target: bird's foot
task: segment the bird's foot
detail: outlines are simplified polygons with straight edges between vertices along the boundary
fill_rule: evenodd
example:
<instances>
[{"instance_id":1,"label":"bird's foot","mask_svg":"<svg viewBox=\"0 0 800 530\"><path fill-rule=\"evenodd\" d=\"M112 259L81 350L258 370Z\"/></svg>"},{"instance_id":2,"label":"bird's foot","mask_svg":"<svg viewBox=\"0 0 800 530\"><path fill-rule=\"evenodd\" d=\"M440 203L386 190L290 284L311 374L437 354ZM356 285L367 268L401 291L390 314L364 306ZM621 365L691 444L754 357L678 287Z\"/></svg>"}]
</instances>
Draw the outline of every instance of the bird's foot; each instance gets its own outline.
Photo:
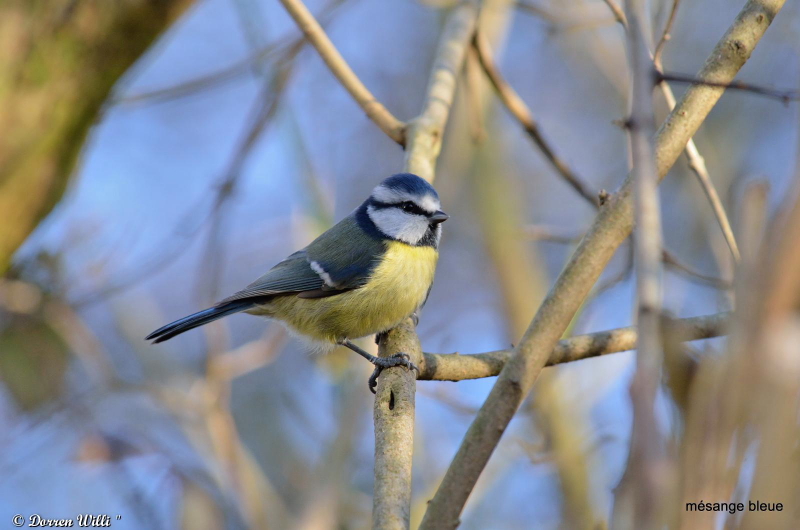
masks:
<instances>
[{"instance_id":1,"label":"bird's foot","mask_svg":"<svg viewBox=\"0 0 800 530\"><path fill-rule=\"evenodd\" d=\"M376 392L377 379L384 369L397 366L403 366L409 370L415 370L419 376L420 371L418 367L412 362L410 356L405 353L399 352L389 357L376 357L374 361L370 361L376 366L368 381L369 389L374 395Z\"/></svg>"}]
</instances>

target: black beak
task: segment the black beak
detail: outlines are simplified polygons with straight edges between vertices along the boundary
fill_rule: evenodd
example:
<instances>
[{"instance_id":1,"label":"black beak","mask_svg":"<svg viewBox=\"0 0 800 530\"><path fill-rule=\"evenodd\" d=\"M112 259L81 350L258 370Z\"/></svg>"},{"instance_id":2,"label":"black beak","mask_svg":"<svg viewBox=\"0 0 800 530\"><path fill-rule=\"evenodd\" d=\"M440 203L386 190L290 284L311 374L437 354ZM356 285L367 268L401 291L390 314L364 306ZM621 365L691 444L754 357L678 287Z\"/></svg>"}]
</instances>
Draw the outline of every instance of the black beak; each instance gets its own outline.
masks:
<instances>
[{"instance_id":1,"label":"black beak","mask_svg":"<svg viewBox=\"0 0 800 530\"><path fill-rule=\"evenodd\" d=\"M443 222L449 219L449 215L444 212L440 210L429 216L429 220L431 224L438 224Z\"/></svg>"}]
</instances>

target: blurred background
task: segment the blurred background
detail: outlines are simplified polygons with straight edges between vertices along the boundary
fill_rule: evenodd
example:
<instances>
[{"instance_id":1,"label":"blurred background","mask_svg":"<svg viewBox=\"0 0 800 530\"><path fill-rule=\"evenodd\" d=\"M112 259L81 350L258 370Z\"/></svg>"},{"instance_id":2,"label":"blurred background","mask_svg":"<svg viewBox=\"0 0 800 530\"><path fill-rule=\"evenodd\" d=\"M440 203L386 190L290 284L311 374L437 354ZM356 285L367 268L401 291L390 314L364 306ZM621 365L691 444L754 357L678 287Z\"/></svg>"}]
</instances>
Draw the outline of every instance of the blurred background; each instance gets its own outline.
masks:
<instances>
[{"instance_id":1,"label":"blurred background","mask_svg":"<svg viewBox=\"0 0 800 530\"><path fill-rule=\"evenodd\" d=\"M0 260L0 527L17 514L62 518L88 512L110 514L114 528L366 528L371 521L373 441L369 365L347 350L314 357L275 323L240 314L153 347L142 339L149 332L238 290L358 206L378 181L402 169L403 151L362 114L275 0L0 2L0 221L6 234ZM467 63L448 125L435 183L447 213L438 277L418 327L424 351L472 353L505 348L517 341L594 214L594 209L566 185L499 102L474 61ZM547 369L492 458L462 517L463 528L572 528L607 520L626 460L632 419L628 391L634 357L631 351ZM625 120L629 88L624 32L603 0L486 0L481 17L501 71L529 106L555 151L593 189L615 191L629 170ZM448 1L309 0L307 4L363 82L401 120L419 113ZM738 234L745 190L758 182L769 214L788 196L796 176L798 106L729 90L695 138ZM709 314L733 308L733 261L706 199L683 156L660 187L666 248L676 260L665 269L665 309L678 317ZM418 383L412 528L416 525L493 379ZM695 74L745 2L705 0L681 3L663 61L667 71ZM798 86L800 11L792 1L781 11L738 79L787 90ZM628 244L621 247L570 329L575 334L631 325L636 303ZM653 38L659 37L672 5L668 0L647 2ZM679 425L674 401L662 394L659 407L665 425ZM724 338L692 343L693 351L714 355L726 350ZM663 119L667 108L656 90L657 120Z\"/></svg>"}]
</instances>

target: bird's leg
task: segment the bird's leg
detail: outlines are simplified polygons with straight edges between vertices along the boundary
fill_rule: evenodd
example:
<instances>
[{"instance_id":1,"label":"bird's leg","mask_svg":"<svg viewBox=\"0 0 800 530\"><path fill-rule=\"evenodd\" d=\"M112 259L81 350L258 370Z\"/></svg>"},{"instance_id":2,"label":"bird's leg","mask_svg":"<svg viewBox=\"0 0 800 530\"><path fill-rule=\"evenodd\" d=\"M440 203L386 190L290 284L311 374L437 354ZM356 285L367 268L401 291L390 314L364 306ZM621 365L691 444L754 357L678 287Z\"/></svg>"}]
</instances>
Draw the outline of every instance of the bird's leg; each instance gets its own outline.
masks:
<instances>
[{"instance_id":1,"label":"bird's leg","mask_svg":"<svg viewBox=\"0 0 800 530\"><path fill-rule=\"evenodd\" d=\"M413 369L419 374L420 370L411 360L409 355L405 353L399 352L389 357L378 357L370 354L350 341L349 339L345 339L339 342L339 344L348 348L366 359L376 367L369 379L368 384L370 390L374 395L377 382L377 378L384 369L396 366L403 366L410 370Z\"/></svg>"}]
</instances>

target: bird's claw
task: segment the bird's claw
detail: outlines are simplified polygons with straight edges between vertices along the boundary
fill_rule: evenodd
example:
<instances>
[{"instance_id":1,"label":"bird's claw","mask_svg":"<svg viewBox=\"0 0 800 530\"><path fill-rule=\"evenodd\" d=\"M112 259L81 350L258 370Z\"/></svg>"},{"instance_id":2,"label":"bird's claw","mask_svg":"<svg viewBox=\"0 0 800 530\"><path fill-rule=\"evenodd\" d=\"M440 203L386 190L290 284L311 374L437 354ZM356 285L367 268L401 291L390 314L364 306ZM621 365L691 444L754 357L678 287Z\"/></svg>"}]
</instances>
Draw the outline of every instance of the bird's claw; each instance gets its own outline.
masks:
<instances>
[{"instance_id":1,"label":"bird's claw","mask_svg":"<svg viewBox=\"0 0 800 530\"><path fill-rule=\"evenodd\" d=\"M405 353L399 352L389 357L379 357L372 363L375 365L375 369L369 379L368 383L370 391L374 394L376 393L377 379L384 369L399 366L403 366L409 370L415 370L418 376L420 372L419 368L412 362L410 356Z\"/></svg>"}]
</instances>

